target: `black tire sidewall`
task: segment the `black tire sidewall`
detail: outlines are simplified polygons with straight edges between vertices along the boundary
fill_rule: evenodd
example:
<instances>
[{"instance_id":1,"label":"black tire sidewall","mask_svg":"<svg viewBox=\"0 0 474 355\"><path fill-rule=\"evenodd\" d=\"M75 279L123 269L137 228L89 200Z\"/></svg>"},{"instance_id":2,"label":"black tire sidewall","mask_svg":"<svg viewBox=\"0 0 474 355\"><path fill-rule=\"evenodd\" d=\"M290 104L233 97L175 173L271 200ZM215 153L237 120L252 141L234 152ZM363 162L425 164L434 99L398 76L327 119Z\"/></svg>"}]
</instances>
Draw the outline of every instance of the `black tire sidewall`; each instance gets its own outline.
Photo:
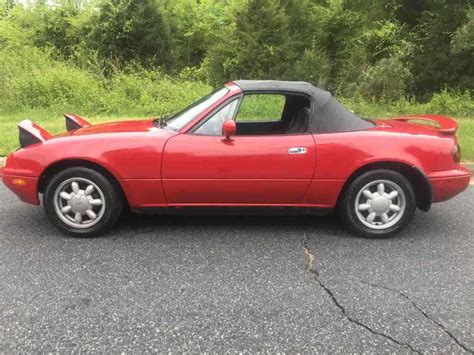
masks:
<instances>
[{"instance_id":1,"label":"black tire sidewall","mask_svg":"<svg viewBox=\"0 0 474 355\"><path fill-rule=\"evenodd\" d=\"M101 235L115 225L121 213L123 204L121 196L117 191L115 187L106 177L95 170L83 167L75 167L65 169L52 177L48 182L43 197L43 203L46 214L53 225L64 233L74 237L93 237ZM64 223L57 214L54 205L54 194L58 186L64 181L71 178L85 178L95 183L102 191L105 201L105 208L104 215L98 223L88 228L75 228Z\"/></svg>"},{"instance_id":2,"label":"black tire sidewall","mask_svg":"<svg viewBox=\"0 0 474 355\"><path fill-rule=\"evenodd\" d=\"M416 209L416 200L413 188L408 179L399 173L391 170L380 169L367 172L356 178L349 186L345 193L342 203L339 210L342 219L352 232L362 237L371 238L386 238L392 236L405 228L409 224L412 219ZM404 191L406 203L405 211L401 219L394 225L386 229L378 230L369 228L358 219L354 206L357 195L362 188L369 183L378 180L385 180L390 181L398 185Z\"/></svg>"}]
</instances>

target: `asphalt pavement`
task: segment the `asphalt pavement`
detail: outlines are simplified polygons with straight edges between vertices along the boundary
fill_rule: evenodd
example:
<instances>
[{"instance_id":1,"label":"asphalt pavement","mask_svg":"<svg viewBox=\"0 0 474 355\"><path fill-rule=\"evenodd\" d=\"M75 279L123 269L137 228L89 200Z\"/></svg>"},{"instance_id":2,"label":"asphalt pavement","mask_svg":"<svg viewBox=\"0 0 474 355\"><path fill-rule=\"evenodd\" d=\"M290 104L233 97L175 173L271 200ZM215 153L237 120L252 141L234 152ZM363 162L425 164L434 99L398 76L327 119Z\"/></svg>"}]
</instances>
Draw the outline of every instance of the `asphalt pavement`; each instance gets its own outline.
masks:
<instances>
[{"instance_id":1,"label":"asphalt pavement","mask_svg":"<svg viewBox=\"0 0 474 355\"><path fill-rule=\"evenodd\" d=\"M83 352L224 351L253 352L259 351L384 352L473 352L474 346L474 186L448 203L434 205L429 213L418 212L409 228L401 234L389 240L370 240L353 237L342 228L334 217L184 216L130 216L122 220L118 227L104 237L92 239L75 239L63 236L49 224L42 209L22 203L1 184L0 189L0 352Z\"/></svg>"}]
</instances>

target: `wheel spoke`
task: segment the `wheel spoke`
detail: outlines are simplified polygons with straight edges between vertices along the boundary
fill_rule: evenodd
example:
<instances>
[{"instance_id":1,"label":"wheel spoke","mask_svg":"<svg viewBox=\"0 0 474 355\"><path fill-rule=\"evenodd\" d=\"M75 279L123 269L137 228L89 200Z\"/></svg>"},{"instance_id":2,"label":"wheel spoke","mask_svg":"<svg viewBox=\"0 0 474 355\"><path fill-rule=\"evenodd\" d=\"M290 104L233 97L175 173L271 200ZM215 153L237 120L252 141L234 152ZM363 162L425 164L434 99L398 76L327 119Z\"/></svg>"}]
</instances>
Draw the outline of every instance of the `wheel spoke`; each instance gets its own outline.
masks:
<instances>
[{"instance_id":1,"label":"wheel spoke","mask_svg":"<svg viewBox=\"0 0 474 355\"><path fill-rule=\"evenodd\" d=\"M63 199L68 200L72 199L71 198L71 195L63 191L64 192L61 192L59 196Z\"/></svg>"},{"instance_id":2,"label":"wheel spoke","mask_svg":"<svg viewBox=\"0 0 474 355\"><path fill-rule=\"evenodd\" d=\"M80 212L76 212L75 215L74 219L76 223L81 223L82 221L82 214Z\"/></svg>"},{"instance_id":3,"label":"wheel spoke","mask_svg":"<svg viewBox=\"0 0 474 355\"><path fill-rule=\"evenodd\" d=\"M390 210L395 212L399 212L400 211L400 207L397 205L394 204L390 205Z\"/></svg>"},{"instance_id":4,"label":"wheel spoke","mask_svg":"<svg viewBox=\"0 0 474 355\"><path fill-rule=\"evenodd\" d=\"M372 199L373 197L373 195L368 189L363 191L363 195L368 199Z\"/></svg>"},{"instance_id":5,"label":"wheel spoke","mask_svg":"<svg viewBox=\"0 0 474 355\"><path fill-rule=\"evenodd\" d=\"M387 213L383 213L381 216L381 218L384 223L388 223L389 222L389 218Z\"/></svg>"},{"instance_id":6,"label":"wheel spoke","mask_svg":"<svg viewBox=\"0 0 474 355\"><path fill-rule=\"evenodd\" d=\"M66 214L70 212L72 208L72 207L68 205L66 206L61 209L61 213Z\"/></svg>"},{"instance_id":7,"label":"wheel spoke","mask_svg":"<svg viewBox=\"0 0 474 355\"><path fill-rule=\"evenodd\" d=\"M397 197L398 195L398 191L394 191L396 190L392 191L389 195L388 193L388 199L392 200L393 199Z\"/></svg>"},{"instance_id":8,"label":"wheel spoke","mask_svg":"<svg viewBox=\"0 0 474 355\"><path fill-rule=\"evenodd\" d=\"M87 196L91 194L94 190L94 186L92 185L88 185L84 192L84 195Z\"/></svg>"},{"instance_id":9,"label":"wheel spoke","mask_svg":"<svg viewBox=\"0 0 474 355\"><path fill-rule=\"evenodd\" d=\"M378 194L381 196L383 195L385 191L385 187L383 183L379 183L381 184L378 184L377 189Z\"/></svg>"},{"instance_id":10,"label":"wheel spoke","mask_svg":"<svg viewBox=\"0 0 474 355\"><path fill-rule=\"evenodd\" d=\"M366 221L369 223L373 223L373 221L374 221L376 217L376 213L374 212L371 213L367 216Z\"/></svg>"},{"instance_id":11,"label":"wheel spoke","mask_svg":"<svg viewBox=\"0 0 474 355\"><path fill-rule=\"evenodd\" d=\"M96 219L97 217L97 215L91 210L86 210L86 213L88 217L92 220Z\"/></svg>"},{"instance_id":12,"label":"wheel spoke","mask_svg":"<svg viewBox=\"0 0 474 355\"><path fill-rule=\"evenodd\" d=\"M76 194L78 193L80 189L79 190L79 186L77 182L73 181L71 184L72 191Z\"/></svg>"},{"instance_id":13,"label":"wheel spoke","mask_svg":"<svg viewBox=\"0 0 474 355\"><path fill-rule=\"evenodd\" d=\"M100 199L93 199L89 201L89 204L93 206L98 206L102 205L102 200Z\"/></svg>"},{"instance_id":14,"label":"wheel spoke","mask_svg":"<svg viewBox=\"0 0 474 355\"><path fill-rule=\"evenodd\" d=\"M369 209L370 207L370 205L368 204L360 204L358 207L359 210L361 211L365 211Z\"/></svg>"}]
</instances>

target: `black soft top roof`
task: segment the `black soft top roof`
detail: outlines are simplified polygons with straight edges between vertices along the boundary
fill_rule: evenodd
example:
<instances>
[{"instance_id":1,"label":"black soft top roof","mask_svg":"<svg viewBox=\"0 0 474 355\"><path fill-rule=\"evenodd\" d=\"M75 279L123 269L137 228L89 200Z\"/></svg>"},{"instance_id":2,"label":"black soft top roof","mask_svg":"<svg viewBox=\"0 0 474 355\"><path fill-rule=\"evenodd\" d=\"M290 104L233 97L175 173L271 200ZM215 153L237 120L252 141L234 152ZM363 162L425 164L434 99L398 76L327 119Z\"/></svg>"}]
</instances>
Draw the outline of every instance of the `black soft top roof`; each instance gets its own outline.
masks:
<instances>
[{"instance_id":1,"label":"black soft top roof","mask_svg":"<svg viewBox=\"0 0 474 355\"><path fill-rule=\"evenodd\" d=\"M329 92L316 87L307 82L299 81L256 80L238 80L233 82L245 92L291 92L305 94L312 98L314 105L311 111L310 124L312 133L332 133L364 130L374 127L373 123L363 119L348 110L335 99Z\"/></svg>"},{"instance_id":2,"label":"black soft top roof","mask_svg":"<svg viewBox=\"0 0 474 355\"><path fill-rule=\"evenodd\" d=\"M307 82L299 81L287 81L265 80L238 80L233 82L240 87L244 91L286 91L306 94L314 99L319 107L323 106L332 96L329 92L318 88Z\"/></svg>"}]
</instances>

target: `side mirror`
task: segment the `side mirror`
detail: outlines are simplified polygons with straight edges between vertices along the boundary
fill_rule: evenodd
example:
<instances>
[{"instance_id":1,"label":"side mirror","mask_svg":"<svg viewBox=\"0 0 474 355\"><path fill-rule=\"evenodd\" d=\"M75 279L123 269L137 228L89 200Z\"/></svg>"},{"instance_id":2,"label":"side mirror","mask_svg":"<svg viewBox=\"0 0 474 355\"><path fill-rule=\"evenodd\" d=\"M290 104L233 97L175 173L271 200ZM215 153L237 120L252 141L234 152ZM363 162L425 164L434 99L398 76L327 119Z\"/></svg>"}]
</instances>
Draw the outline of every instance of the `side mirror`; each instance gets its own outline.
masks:
<instances>
[{"instance_id":1,"label":"side mirror","mask_svg":"<svg viewBox=\"0 0 474 355\"><path fill-rule=\"evenodd\" d=\"M226 140L231 140L230 136L235 136L236 132L236 124L234 120L225 120L222 127L222 133L225 137Z\"/></svg>"}]
</instances>

